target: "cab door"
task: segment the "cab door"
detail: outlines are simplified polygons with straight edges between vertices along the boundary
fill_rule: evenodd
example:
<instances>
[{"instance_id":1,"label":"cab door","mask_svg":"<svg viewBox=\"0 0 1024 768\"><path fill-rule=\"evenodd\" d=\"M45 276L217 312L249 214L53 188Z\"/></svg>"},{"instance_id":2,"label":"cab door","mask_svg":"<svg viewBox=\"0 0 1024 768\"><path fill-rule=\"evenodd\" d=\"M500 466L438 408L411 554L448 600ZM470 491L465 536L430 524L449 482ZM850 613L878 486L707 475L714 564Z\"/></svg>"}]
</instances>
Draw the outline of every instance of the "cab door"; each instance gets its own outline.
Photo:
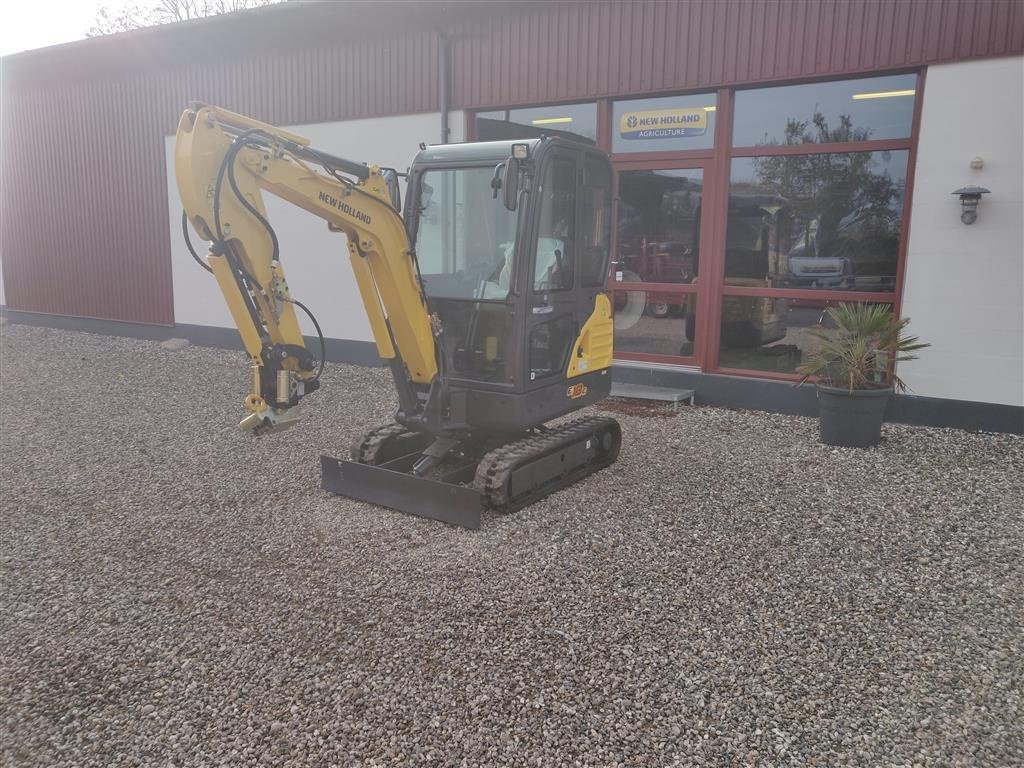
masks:
<instances>
[{"instance_id":1,"label":"cab door","mask_svg":"<svg viewBox=\"0 0 1024 768\"><path fill-rule=\"evenodd\" d=\"M569 353L581 325L576 287L577 276L576 251L577 190L580 152L556 145L544 152L538 174L539 183L535 194L538 203L530 246L532 258L526 271L526 389L530 390L556 383L563 375L568 362Z\"/></svg>"},{"instance_id":2,"label":"cab door","mask_svg":"<svg viewBox=\"0 0 1024 768\"><path fill-rule=\"evenodd\" d=\"M530 266L527 272L526 333L527 390L563 381L581 329L594 312L597 296L605 290L610 249L611 205L611 169L607 158L597 151L557 146L546 152L539 170L538 205Z\"/></svg>"}]
</instances>

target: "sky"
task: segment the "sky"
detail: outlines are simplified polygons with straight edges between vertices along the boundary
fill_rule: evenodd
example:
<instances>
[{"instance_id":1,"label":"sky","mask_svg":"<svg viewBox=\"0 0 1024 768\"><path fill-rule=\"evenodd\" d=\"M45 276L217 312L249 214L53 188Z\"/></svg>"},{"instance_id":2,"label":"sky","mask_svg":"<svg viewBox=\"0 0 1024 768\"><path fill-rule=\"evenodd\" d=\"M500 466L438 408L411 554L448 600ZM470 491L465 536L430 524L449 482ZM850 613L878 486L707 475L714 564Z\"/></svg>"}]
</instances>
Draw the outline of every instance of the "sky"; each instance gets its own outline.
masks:
<instances>
[{"instance_id":1,"label":"sky","mask_svg":"<svg viewBox=\"0 0 1024 768\"><path fill-rule=\"evenodd\" d=\"M4 18L0 26L0 56L17 52L82 39L95 20L98 9L103 6L118 8L121 3L116 0L105 1L101 0L17 0L4 3Z\"/></svg>"}]
</instances>

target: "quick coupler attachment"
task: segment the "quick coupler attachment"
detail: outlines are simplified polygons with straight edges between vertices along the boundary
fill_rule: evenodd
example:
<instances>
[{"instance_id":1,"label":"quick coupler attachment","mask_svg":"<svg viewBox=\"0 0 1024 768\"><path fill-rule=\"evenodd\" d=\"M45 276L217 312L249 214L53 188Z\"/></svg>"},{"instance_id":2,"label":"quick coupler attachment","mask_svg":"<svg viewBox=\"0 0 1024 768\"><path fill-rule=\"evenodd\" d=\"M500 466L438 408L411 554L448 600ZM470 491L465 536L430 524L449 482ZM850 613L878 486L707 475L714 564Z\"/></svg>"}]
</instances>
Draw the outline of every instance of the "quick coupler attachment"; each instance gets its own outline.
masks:
<instances>
[{"instance_id":1,"label":"quick coupler attachment","mask_svg":"<svg viewBox=\"0 0 1024 768\"><path fill-rule=\"evenodd\" d=\"M286 430L301 421L301 413L299 407L292 407L284 409L276 409L268 406L261 411L251 413L241 420L239 425L244 431L249 431L258 436Z\"/></svg>"}]
</instances>

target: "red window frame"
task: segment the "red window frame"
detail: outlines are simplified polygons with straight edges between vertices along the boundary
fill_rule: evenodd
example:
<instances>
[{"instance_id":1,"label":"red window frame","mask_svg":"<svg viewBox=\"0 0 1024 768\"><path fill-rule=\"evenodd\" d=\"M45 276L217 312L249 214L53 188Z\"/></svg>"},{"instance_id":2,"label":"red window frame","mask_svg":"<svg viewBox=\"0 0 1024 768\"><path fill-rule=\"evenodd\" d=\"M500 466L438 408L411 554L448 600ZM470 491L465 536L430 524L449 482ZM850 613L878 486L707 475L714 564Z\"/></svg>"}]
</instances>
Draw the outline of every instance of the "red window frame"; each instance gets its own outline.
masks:
<instances>
[{"instance_id":1,"label":"red window frame","mask_svg":"<svg viewBox=\"0 0 1024 768\"><path fill-rule=\"evenodd\" d=\"M659 294L697 295L697 329L693 342L693 354L688 356L670 356L651 353L631 352L615 352L615 358L624 361L646 362L693 367L698 367L705 356L704 337L700 332L700 315L703 298L701 294L701 276L706 268L704 255L713 245L708 225L715 212L702 202L700 243L701 271L694 283L616 282L614 266L609 278L609 293L613 301L615 292L640 291ZM639 170L701 170L703 175L703 199L709 199L708 179L711 175L711 159L708 152L700 150L683 153L644 153L643 157L637 157L633 154L613 155L614 178L613 195L615 202L613 221L617 221L618 192L620 173ZM612 254L618 254L618 232L616 228L612 238ZM672 155L672 160L658 159L666 155Z\"/></svg>"},{"instance_id":2,"label":"red window frame","mask_svg":"<svg viewBox=\"0 0 1024 768\"><path fill-rule=\"evenodd\" d=\"M842 143L769 146L732 146L733 109L735 88L717 88L714 147L707 149L661 152L611 153L613 113L611 98L597 98L597 146L610 155L614 171L614 196L617 206L619 171L640 170L702 169L704 186L700 251L701 269L697 281L691 284L649 283L616 283L610 273L609 293L632 290L698 296L693 356L670 356L642 353L615 353L615 360L667 364L690 368L698 365L703 372L794 381L800 378L795 374L720 366L719 355L722 304L724 296L744 296L799 299L832 303L856 301L890 304L897 318L901 312L911 220L914 177L924 95L926 69L860 74L864 77L916 73L916 91L910 136L903 139L884 139ZM908 150L908 162L894 292L889 293L758 287L725 284L725 247L731 160L735 157L774 156L879 151ZM466 139L476 140L476 113L494 108L466 111ZM625 98L661 97L709 92L706 88L676 93L632 94ZM814 82L809 79L758 84L751 89ZM612 231L612 254L618 253L618 231ZM816 79L820 81L857 78L857 72L838 77ZM513 108L541 105L521 104Z\"/></svg>"},{"instance_id":3,"label":"red window frame","mask_svg":"<svg viewBox=\"0 0 1024 768\"><path fill-rule=\"evenodd\" d=\"M611 134L613 130L613 99L603 99L605 118L602 123L607 131L602 149L610 154L614 172L614 194L616 210L613 220L617 222L618 186L621 172L636 170L701 170L703 175L702 213L700 244L700 273L694 283L686 284L660 283L653 282L623 283L614 281L614 271L609 277L609 290L613 300L615 291L637 290L652 293L666 293L682 295L693 295L697 296L696 329L693 342L693 354L688 356L673 356L634 352L615 352L615 359L630 362L646 362L706 370L707 349L707 336L702 330L706 324L707 291L704 284L718 267L714 255L716 244L713 233L718 206L716 157L720 152L722 138L721 125L722 99L727 90L703 88L674 94L659 93L631 95L623 98L653 98L712 93L716 96L715 134L712 148L650 152L611 153ZM618 253L618 232L615 228L612 239L612 254Z\"/></svg>"},{"instance_id":4,"label":"red window frame","mask_svg":"<svg viewBox=\"0 0 1024 768\"><path fill-rule=\"evenodd\" d=\"M901 311L907 247L909 240L915 166L925 83L925 69L916 71L915 100L910 135L906 138L825 144L737 147L731 145L733 109L733 89L728 92L728 107L723 112L720 99L719 113L723 131L727 131L727 149L719 158L726 197L719 199L719 237L714 254L719 260L715 274L720 276L721 283L716 298L715 321L705 328L709 354L704 367L706 372L797 381L800 375L721 366L719 361L721 302L723 296L748 296L800 299L830 303L851 302L889 303L898 318ZM863 292L730 286L725 284L724 272L725 234L730 166L732 157L773 156L789 156L811 154L860 152L902 150L908 151L905 192L903 203L900 241L897 254L896 281L893 292Z\"/></svg>"}]
</instances>

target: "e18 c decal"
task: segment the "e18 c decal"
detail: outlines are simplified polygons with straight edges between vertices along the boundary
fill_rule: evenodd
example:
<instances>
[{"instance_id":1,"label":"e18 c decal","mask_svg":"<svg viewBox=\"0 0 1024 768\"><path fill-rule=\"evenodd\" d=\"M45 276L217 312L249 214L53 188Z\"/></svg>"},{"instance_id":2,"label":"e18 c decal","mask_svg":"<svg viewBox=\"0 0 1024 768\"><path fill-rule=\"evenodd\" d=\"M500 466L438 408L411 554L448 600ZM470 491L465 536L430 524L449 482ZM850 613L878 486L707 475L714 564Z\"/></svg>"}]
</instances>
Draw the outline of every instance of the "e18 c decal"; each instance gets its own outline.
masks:
<instances>
[{"instance_id":1,"label":"e18 c decal","mask_svg":"<svg viewBox=\"0 0 1024 768\"><path fill-rule=\"evenodd\" d=\"M583 397L587 394L588 390L587 386L581 382L568 387L567 392L567 396L571 399L577 399Z\"/></svg>"}]
</instances>

